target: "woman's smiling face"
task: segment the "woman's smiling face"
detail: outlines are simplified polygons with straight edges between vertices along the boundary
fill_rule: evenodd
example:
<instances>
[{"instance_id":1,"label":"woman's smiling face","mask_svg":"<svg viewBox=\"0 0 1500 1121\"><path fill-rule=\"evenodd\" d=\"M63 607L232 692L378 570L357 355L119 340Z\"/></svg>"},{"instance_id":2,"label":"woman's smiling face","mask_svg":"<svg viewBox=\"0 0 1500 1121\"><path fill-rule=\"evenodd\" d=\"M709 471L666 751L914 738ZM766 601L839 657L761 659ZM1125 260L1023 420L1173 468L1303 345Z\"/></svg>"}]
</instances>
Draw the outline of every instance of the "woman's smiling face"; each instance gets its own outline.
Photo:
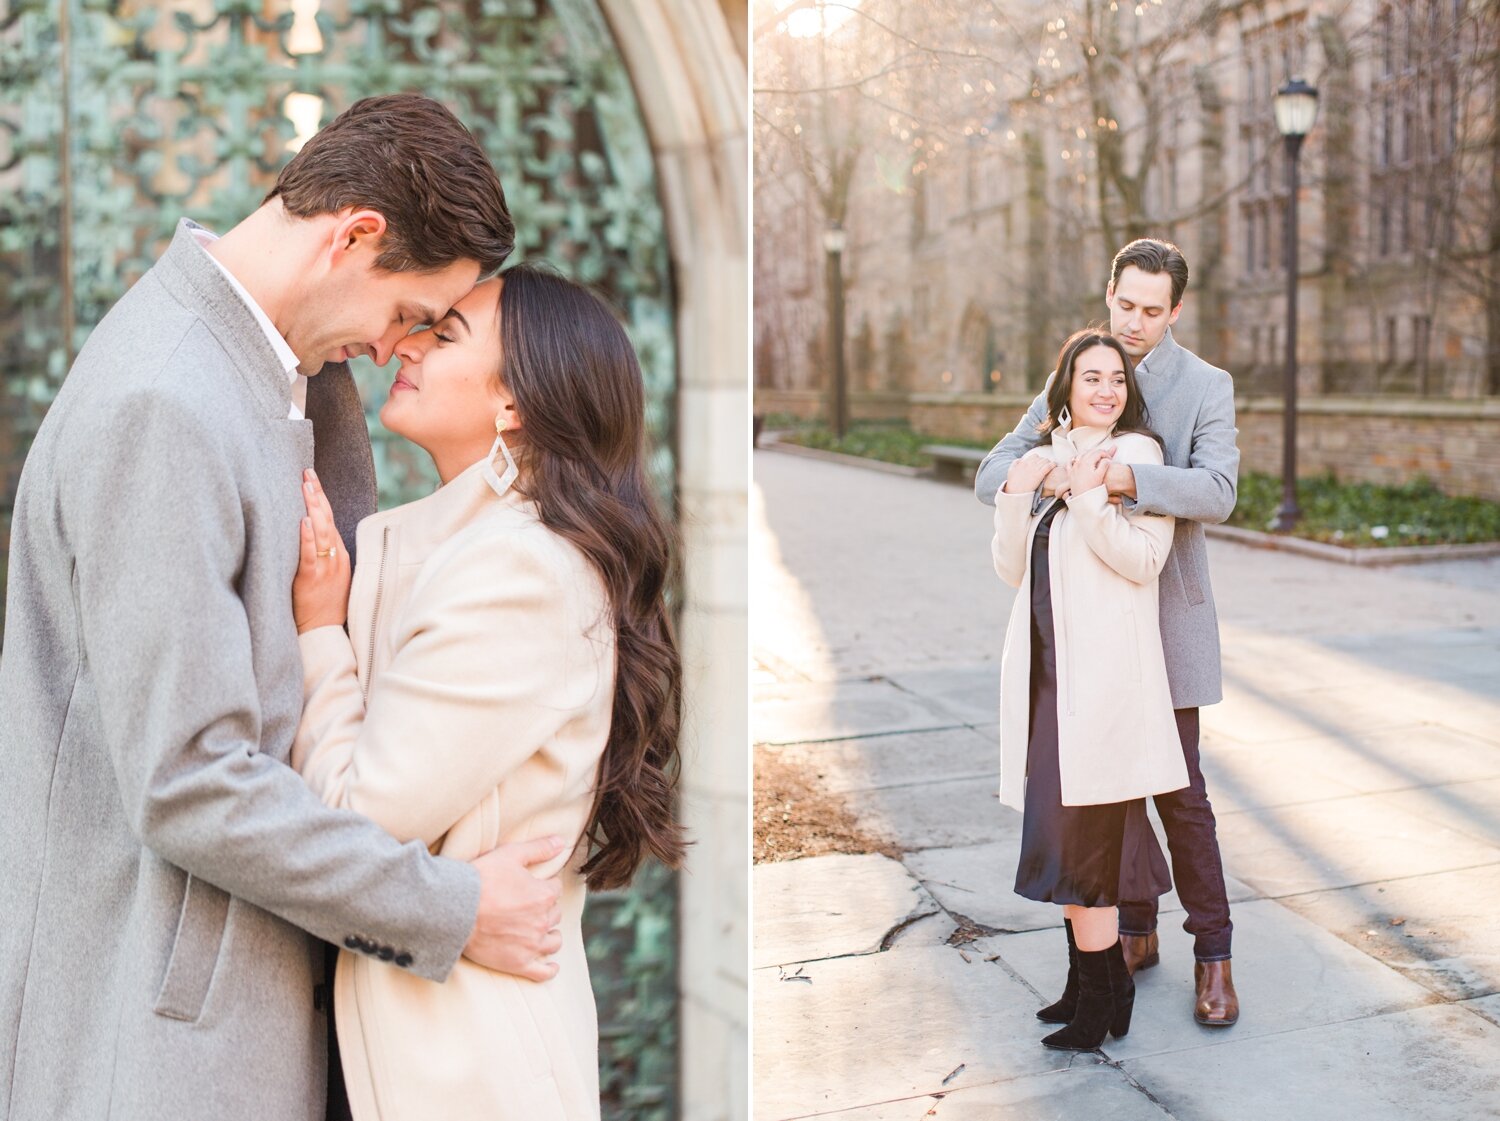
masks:
<instances>
[{"instance_id":1,"label":"woman's smiling face","mask_svg":"<svg viewBox=\"0 0 1500 1121\"><path fill-rule=\"evenodd\" d=\"M497 277L475 286L436 323L401 339L394 351L401 364L379 417L384 427L424 448L432 457L444 482L484 457L494 442L496 417L505 412L509 429L517 428L512 399L500 384L499 304L503 280Z\"/></svg>"},{"instance_id":2,"label":"woman's smiling face","mask_svg":"<svg viewBox=\"0 0 1500 1121\"><path fill-rule=\"evenodd\" d=\"M1104 345L1095 345L1080 352L1075 359L1068 406L1073 426L1111 428L1118 420L1127 401L1126 375L1122 358L1114 348Z\"/></svg>"}]
</instances>

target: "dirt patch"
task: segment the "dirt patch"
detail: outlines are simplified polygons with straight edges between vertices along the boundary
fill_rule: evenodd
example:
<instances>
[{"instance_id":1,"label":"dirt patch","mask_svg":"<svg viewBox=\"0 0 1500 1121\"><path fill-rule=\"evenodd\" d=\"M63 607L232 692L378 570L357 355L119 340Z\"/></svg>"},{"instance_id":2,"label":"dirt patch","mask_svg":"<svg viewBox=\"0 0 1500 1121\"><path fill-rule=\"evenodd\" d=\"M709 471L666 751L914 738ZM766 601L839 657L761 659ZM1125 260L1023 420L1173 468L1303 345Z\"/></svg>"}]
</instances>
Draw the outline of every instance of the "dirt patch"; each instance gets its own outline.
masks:
<instances>
[{"instance_id":1,"label":"dirt patch","mask_svg":"<svg viewBox=\"0 0 1500 1121\"><path fill-rule=\"evenodd\" d=\"M755 753L754 799L754 862L766 863L834 853L854 854L877 853L900 859L902 852L890 840L861 827L845 798L824 789L823 775L811 759L772 747L759 747Z\"/></svg>"}]
</instances>

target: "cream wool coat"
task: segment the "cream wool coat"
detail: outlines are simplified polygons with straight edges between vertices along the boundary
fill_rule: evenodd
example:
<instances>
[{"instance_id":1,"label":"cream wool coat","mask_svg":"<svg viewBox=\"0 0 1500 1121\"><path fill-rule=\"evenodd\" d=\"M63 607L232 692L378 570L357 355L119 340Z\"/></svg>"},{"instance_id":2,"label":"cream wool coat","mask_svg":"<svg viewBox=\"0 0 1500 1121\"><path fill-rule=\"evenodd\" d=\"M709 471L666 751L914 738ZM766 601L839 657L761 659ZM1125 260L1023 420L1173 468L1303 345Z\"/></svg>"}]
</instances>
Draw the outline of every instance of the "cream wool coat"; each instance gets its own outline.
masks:
<instances>
[{"instance_id":1,"label":"cream wool coat","mask_svg":"<svg viewBox=\"0 0 1500 1121\"><path fill-rule=\"evenodd\" d=\"M348 637L336 626L302 634L305 703L292 763L326 803L368 816L402 841L418 838L435 853L465 861L502 843L556 834L578 841L586 824L611 718L615 667L614 635L602 581L580 551L540 523L534 505L488 473L483 460L422 500L366 518L358 527L358 564L351 587ZM340 1050L354 1121L594 1121L599 1115L596 1014L580 927L586 887L577 870L584 853L537 867L548 875L564 863L559 974L544 984L490 971L462 958L444 984L429 982L387 962L399 946L341 950L334 986Z\"/></svg>"},{"instance_id":2,"label":"cream wool coat","mask_svg":"<svg viewBox=\"0 0 1500 1121\"><path fill-rule=\"evenodd\" d=\"M1064 805L1110 804L1182 788L1189 781L1174 716L1158 622L1158 579L1173 541L1173 517L1126 514L1110 503L1103 485L1070 497L1050 528L1049 570L1057 659L1060 780ZM997 575L1018 589L1003 646L1000 708L1001 802L1023 810L1028 741L1031 651L1030 553L1037 526L1050 503L1032 515L1034 493L997 495L992 555ZM1041 453L1062 465L1089 448L1114 445L1116 463L1161 464L1163 455L1154 440L1132 432L1113 437L1099 428L1057 431Z\"/></svg>"}]
</instances>

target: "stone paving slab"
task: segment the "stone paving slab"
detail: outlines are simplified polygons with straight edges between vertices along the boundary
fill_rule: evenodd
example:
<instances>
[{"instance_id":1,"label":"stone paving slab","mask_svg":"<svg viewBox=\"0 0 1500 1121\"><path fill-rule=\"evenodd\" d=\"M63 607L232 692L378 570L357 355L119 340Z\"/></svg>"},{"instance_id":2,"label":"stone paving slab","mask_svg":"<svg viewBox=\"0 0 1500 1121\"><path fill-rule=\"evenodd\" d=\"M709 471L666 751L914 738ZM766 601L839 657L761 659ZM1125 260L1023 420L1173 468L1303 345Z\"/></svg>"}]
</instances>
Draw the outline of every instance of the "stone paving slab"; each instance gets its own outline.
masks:
<instances>
[{"instance_id":1,"label":"stone paving slab","mask_svg":"<svg viewBox=\"0 0 1500 1121\"><path fill-rule=\"evenodd\" d=\"M1131 1029L1125 1039L1107 1039L1102 1050L1113 1061L1157 1053L1210 1048L1228 1041L1421 1006L1437 999L1428 991L1273 901L1261 900L1234 907L1235 936L1233 973L1243 1009L1239 1023L1227 1028L1209 1028L1193 1021L1194 991L1192 939L1174 923L1161 923L1162 963L1136 974L1137 994ZM1066 942L1060 929L985 938L973 946L984 955L995 953L1038 993L1029 1011L1055 1000L1064 987L1067 968Z\"/></svg>"},{"instance_id":2,"label":"stone paving slab","mask_svg":"<svg viewBox=\"0 0 1500 1121\"><path fill-rule=\"evenodd\" d=\"M1070 1068L951 1092L820 1115L826 1121L1051 1121L1092 1118L1114 1121L1170 1121L1169 1115L1122 1072L1092 1056L1079 1055Z\"/></svg>"},{"instance_id":3,"label":"stone paving slab","mask_svg":"<svg viewBox=\"0 0 1500 1121\"><path fill-rule=\"evenodd\" d=\"M1381 797L1386 803L1440 825L1453 828L1484 844L1500 844L1500 778L1390 793Z\"/></svg>"},{"instance_id":4,"label":"stone paving slab","mask_svg":"<svg viewBox=\"0 0 1500 1121\"><path fill-rule=\"evenodd\" d=\"M778 744L839 739L964 725L966 719L937 702L911 694L884 680L855 679L832 682L793 683L756 689L752 712L752 742Z\"/></svg>"},{"instance_id":5,"label":"stone paving slab","mask_svg":"<svg viewBox=\"0 0 1500 1121\"><path fill-rule=\"evenodd\" d=\"M1467 734L1430 724L1411 724L1404 727L1263 745L1242 745L1218 739L1204 741L1203 764L1210 797L1218 813L1310 803L1371 793L1382 793L1500 777L1500 748ZM1496 818L1494 832L1500 833L1500 818Z\"/></svg>"},{"instance_id":6,"label":"stone paving slab","mask_svg":"<svg viewBox=\"0 0 1500 1121\"><path fill-rule=\"evenodd\" d=\"M1500 1117L1500 1028L1458 1006L1438 1005L1323 1026L1228 1040L1225 1044L1125 1061L1124 1070L1145 1086L1177 1121L1264 1121L1278 1117L1306 1121L1408 1121L1415 1119L1478 1121Z\"/></svg>"},{"instance_id":7,"label":"stone paving slab","mask_svg":"<svg viewBox=\"0 0 1500 1121\"><path fill-rule=\"evenodd\" d=\"M783 981L775 968L753 973L755 1021L754 1098L758 1121L776 1121L965 1088L1069 1067L1069 1055L1040 1047L1033 994L1001 968L947 947L910 947L867 956L815 962L803 968L808 981ZM962 1065L963 1070L943 1084Z\"/></svg>"},{"instance_id":8,"label":"stone paving slab","mask_svg":"<svg viewBox=\"0 0 1500 1121\"><path fill-rule=\"evenodd\" d=\"M755 642L810 670L818 680L825 666L840 678L887 673L903 668L970 664L999 656L1014 591L994 576L989 554L994 512L961 488L925 480L911 480L764 452L754 453L751 496L751 564L757 592L754 614ZM892 510L893 487L900 493L899 512Z\"/></svg>"},{"instance_id":9,"label":"stone paving slab","mask_svg":"<svg viewBox=\"0 0 1500 1121\"><path fill-rule=\"evenodd\" d=\"M1399 662L1405 647L1388 635L1337 636L1333 642L1318 635L1287 635L1283 633L1268 633L1256 627L1241 626L1224 628L1220 635L1225 682L1231 691L1243 687L1265 693L1300 693L1312 689L1369 689L1409 683L1413 673Z\"/></svg>"},{"instance_id":10,"label":"stone paving slab","mask_svg":"<svg viewBox=\"0 0 1500 1121\"><path fill-rule=\"evenodd\" d=\"M1202 729L1224 739L1246 744L1269 744L1290 740L1304 740L1317 736L1336 737L1412 724L1423 706L1411 689L1370 683L1321 688L1268 690L1251 679L1226 672L1225 699L1219 704L1201 709Z\"/></svg>"},{"instance_id":11,"label":"stone paving slab","mask_svg":"<svg viewBox=\"0 0 1500 1121\"><path fill-rule=\"evenodd\" d=\"M1500 777L1500 748L1468 734L1432 724L1413 723L1404 726L1252 748L1232 749L1215 753L1205 765L1238 764L1241 781L1249 781L1254 770L1276 775L1284 783L1306 782L1311 789L1341 787L1366 794Z\"/></svg>"},{"instance_id":12,"label":"stone paving slab","mask_svg":"<svg viewBox=\"0 0 1500 1121\"><path fill-rule=\"evenodd\" d=\"M1480 665L1482 671L1466 677L1429 685L1424 694L1413 700L1413 708L1423 710L1428 719L1500 747L1500 694L1496 693L1496 671Z\"/></svg>"},{"instance_id":13,"label":"stone paving slab","mask_svg":"<svg viewBox=\"0 0 1500 1121\"><path fill-rule=\"evenodd\" d=\"M890 674L890 680L899 687L909 692L938 701L972 721L983 722L996 722L999 708L999 665L997 661L979 666L930 670L908 670Z\"/></svg>"},{"instance_id":14,"label":"stone paving slab","mask_svg":"<svg viewBox=\"0 0 1500 1121\"><path fill-rule=\"evenodd\" d=\"M982 925L1004 931L1036 930L1062 927L1061 909L1053 904L1036 902L1016 895L1013 889L1019 850L1019 814L1006 808L1004 815L1015 820L1017 832L1009 839L977 845L966 845L907 854L904 863L922 882L943 907L954 913L964 915ZM1231 904L1257 897L1253 888L1226 874L1226 886ZM1161 899L1159 913L1164 916L1182 912L1175 890Z\"/></svg>"},{"instance_id":15,"label":"stone paving slab","mask_svg":"<svg viewBox=\"0 0 1500 1121\"><path fill-rule=\"evenodd\" d=\"M1470 867L1500 861L1500 848L1437 822L1419 816L1390 801L1397 795L1368 795L1328 802L1218 815L1218 834L1225 863L1262 895L1273 897Z\"/></svg>"},{"instance_id":16,"label":"stone paving slab","mask_svg":"<svg viewBox=\"0 0 1500 1121\"><path fill-rule=\"evenodd\" d=\"M1236 812L1301 805L1357 796L1361 793L1355 785L1312 765L1313 752L1332 740L1321 737L1312 740L1270 745L1230 745L1220 741L1203 745L1201 760L1209 798L1218 820Z\"/></svg>"},{"instance_id":17,"label":"stone paving slab","mask_svg":"<svg viewBox=\"0 0 1500 1121\"><path fill-rule=\"evenodd\" d=\"M987 840L996 840L1019 835L1020 816L1002 808L997 797L998 775L850 792L848 802L862 828L878 835L889 837L903 851L910 852Z\"/></svg>"},{"instance_id":18,"label":"stone paving slab","mask_svg":"<svg viewBox=\"0 0 1500 1121\"><path fill-rule=\"evenodd\" d=\"M1500 994L1497 994L1464 1002L1457 1006L1467 1009L1500 1027Z\"/></svg>"},{"instance_id":19,"label":"stone paving slab","mask_svg":"<svg viewBox=\"0 0 1500 1121\"><path fill-rule=\"evenodd\" d=\"M882 948L882 940L895 929L921 915L939 913L937 902L899 862L879 854L855 855L834 854L784 862L755 865L752 874L754 902L754 968L840 956L874 953Z\"/></svg>"},{"instance_id":20,"label":"stone paving slab","mask_svg":"<svg viewBox=\"0 0 1500 1121\"><path fill-rule=\"evenodd\" d=\"M1386 632L1332 636L1317 645L1332 655L1342 655L1402 677L1418 675L1439 681L1471 672L1476 662L1493 662L1500 658L1500 627L1472 625L1416 629L1403 627L1396 636Z\"/></svg>"},{"instance_id":21,"label":"stone paving slab","mask_svg":"<svg viewBox=\"0 0 1500 1121\"><path fill-rule=\"evenodd\" d=\"M763 748L785 758L808 763L817 769L821 789L836 793L953 779L992 778L992 787L998 787L998 747L996 739L966 726L930 732L894 734L867 738L803 744L789 744Z\"/></svg>"},{"instance_id":22,"label":"stone paving slab","mask_svg":"<svg viewBox=\"0 0 1500 1121\"><path fill-rule=\"evenodd\" d=\"M1500 994L1500 870L1496 865L1284 898L1284 905L1413 981L1450 1001Z\"/></svg>"}]
</instances>

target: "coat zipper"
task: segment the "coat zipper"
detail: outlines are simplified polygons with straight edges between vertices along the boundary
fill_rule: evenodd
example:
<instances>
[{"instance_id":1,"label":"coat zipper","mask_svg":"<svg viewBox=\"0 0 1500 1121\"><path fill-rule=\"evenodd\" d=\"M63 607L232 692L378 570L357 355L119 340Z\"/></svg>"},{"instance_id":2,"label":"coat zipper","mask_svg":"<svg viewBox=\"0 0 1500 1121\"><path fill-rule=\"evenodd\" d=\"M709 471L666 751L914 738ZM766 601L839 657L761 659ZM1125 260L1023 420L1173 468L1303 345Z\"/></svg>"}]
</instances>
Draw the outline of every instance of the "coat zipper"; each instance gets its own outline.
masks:
<instances>
[{"instance_id":1,"label":"coat zipper","mask_svg":"<svg viewBox=\"0 0 1500 1121\"><path fill-rule=\"evenodd\" d=\"M368 696L373 673L378 624L385 577L386 561L389 542L390 528L387 524L382 530L382 546L380 560L377 569L377 579L370 625L370 633L365 677L362 690L363 700L368 708Z\"/></svg>"}]
</instances>

